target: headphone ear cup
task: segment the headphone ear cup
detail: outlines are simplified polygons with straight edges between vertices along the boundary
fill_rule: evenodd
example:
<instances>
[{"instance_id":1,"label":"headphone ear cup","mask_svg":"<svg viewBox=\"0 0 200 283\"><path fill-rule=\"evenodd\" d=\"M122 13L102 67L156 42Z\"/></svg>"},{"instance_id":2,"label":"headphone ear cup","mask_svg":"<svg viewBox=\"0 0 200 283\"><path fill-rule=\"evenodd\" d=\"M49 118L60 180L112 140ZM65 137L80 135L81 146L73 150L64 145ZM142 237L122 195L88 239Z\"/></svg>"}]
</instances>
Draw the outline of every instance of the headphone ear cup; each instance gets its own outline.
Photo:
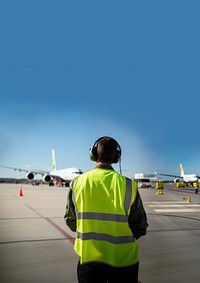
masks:
<instances>
[{"instance_id":1,"label":"headphone ear cup","mask_svg":"<svg viewBox=\"0 0 200 283\"><path fill-rule=\"evenodd\" d=\"M93 161L97 161L98 156L97 151L97 147L96 146L92 146L89 151L90 155L90 159Z\"/></svg>"},{"instance_id":2,"label":"headphone ear cup","mask_svg":"<svg viewBox=\"0 0 200 283\"><path fill-rule=\"evenodd\" d=\"M97 139L94 143L89 150L90 159L93 161L97 161L98 157L97 148L99 141L103 138L105 137L100 137L102 138Z\"/></svg>"},{"instance_id":3,"label":"headphone ear cup","mask_svg":"<svg viewBox=\"0 0 200 283\"><path fill-rule=\"evenodd\" d=\"M119 159L120 161L121 155L121 150L117 149L117 152L113 160L113 163L118 163Z\"/></svg>"}]
</instances>

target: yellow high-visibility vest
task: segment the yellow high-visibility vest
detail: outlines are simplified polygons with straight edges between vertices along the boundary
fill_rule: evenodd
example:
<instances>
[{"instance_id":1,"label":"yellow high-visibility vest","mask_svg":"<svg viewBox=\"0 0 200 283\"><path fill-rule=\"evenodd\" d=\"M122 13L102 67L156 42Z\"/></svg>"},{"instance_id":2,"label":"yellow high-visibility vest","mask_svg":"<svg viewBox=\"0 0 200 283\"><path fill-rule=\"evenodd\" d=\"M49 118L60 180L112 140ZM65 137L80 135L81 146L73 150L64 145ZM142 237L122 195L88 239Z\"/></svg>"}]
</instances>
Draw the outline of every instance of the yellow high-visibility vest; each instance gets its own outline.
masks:
<instances>
[{"instance_id":1,"label":"yellow high-visibility vest","mask_svg":"<svg viewBox=\"0 0 200 283\"><path fill-rule=\"evenodd\" d=\"M128 214L129 216L131 206L135 201L137 190L137 186L135 182L123 176L112 170L97 168L81 175L72 182L71 189L73 190L76 208L77 228L74 248L76 252L80 257L81 264L91 262L99 262L108 264L116 267L133 265L139 261L139 255L138 244L131 231L128 224Z\"/></svg>"}]
</instances>

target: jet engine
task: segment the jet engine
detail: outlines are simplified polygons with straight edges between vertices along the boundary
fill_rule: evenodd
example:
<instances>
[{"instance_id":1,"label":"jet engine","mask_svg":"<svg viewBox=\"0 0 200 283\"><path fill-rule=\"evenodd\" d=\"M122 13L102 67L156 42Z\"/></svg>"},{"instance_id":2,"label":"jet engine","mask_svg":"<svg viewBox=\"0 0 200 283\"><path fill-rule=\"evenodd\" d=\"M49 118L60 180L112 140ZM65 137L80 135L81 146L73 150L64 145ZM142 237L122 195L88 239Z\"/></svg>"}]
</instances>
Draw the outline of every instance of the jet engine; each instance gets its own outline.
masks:
<instances>
[{"instance_id":1,"label":"jet engine","mask_svg":"<svg viewBox=\"0 0 200 283\"><path fill-rule=\"evenodd\" d=\"M45 176L44 174L42 178L43 182L48 183L50 183L52 179L52 178L49 174L45 174Z\"/></svg>"},{"instance_id":2,"label":"jet engine","mask_svg":"<svg viewBox=\"0 0 200 283\"><path fill-rule=\"evenodd\" d=\"M175 184L181 181L180 180L179 178L175 178L174 181Z\"/></svg>"},{"instance_id":3,"label":"jet engine","mask_svg":"<svg viewBox=\"0 0 200 283\"><path fill-rule=\"evenodd\" d=\"M26 175L27 180L32 181L33 180L35 176L33 172L28 172Z\"/></svg>"}]
</instances>

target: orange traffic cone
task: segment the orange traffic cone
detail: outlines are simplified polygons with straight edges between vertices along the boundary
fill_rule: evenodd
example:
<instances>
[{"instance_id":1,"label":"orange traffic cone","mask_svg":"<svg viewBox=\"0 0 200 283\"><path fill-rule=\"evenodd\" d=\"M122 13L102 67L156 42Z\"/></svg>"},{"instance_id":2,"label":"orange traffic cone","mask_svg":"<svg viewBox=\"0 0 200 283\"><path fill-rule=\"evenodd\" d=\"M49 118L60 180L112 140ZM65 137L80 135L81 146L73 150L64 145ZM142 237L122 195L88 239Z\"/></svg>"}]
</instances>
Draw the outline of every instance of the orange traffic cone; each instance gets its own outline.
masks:
<instances>
[{"instance_id":1,"label":"orange traffic cone","mask_svg":"<svg viewBox=\"0 0 200 283\"><path fill-rule=\"evenodd\" d=\"M23 196L22 186L21 188L20 186L19 195L19 196Z\"/></svg>"}]
</instances>

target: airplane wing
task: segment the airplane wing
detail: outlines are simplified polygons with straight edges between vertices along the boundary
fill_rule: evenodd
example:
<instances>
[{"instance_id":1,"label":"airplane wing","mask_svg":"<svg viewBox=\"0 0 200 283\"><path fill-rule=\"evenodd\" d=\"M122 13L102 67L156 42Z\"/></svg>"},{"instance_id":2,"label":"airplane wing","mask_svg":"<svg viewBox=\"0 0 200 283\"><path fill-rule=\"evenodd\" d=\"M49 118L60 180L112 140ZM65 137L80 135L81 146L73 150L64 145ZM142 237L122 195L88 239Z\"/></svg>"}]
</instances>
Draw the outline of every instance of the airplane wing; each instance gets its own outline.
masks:
<instances>
[{"instance_id":1,"label":"airplane wing","mask_svg":"<svg viewBox=\"0 0 200 283\"><path fill-rule=\"evenodd\" d=\"M70 168L60 169L62 170L56 170L55 157L55 153L53 148L52 153L52 170L51 172L49 171L34 169L25 169L0 165L0 167L6 168L21 172L25 172L27 173L26 176L27 180L32 181L34 180L36 174L37 176L37 174L41 175L42 179L43 182L48 183L51 185L53 184L53 180L56 180L57 182L58 183L65 182L66 185L70 183L69 182L78 176L83 173L80 169L74 167Z\"/></svg>"},{"instance_id":2,"label":"airplane wing","mask_svg":"<svg viewBox=\"0 0 200 283\"><path fill-rule=\"evenodd\" d=\"M33 181L35 177L37 174L41 175L42 179L43 182L48 183L50 184L48 185L53 185L53 180L55 180L57 184L62 184L64 181L65 185L67 185L71 182L70 181L81 174L82 174L82 171L79 169L75 168L71 168L60 170L55 170L51 172L42 170L32 169L34 170L29 169L25 169L13 167L6 166L0 165L0 167L6 168L21 172L26 172L26 177L28 181Z\"/></svg>"},{"instance_id":3,"label":"airplane wing","mask_svg":"<svg viewBox=\"0 0 200 283\"><path fill-rule=\"evenodd\" d=\"M25 169L13 167L5 166L0 165L0 167L6 168L21 172L27 172L26 177L28 181L33 181L35 177L35 175L39 174L40 176L41 174L42 180L46 183L50 183L52 179L52 178L49 173L48 171L37 170Z\"/></svg>"},{"instance_id":4,"label":"airplane wing","mask_svg":"<svg viewBox=\"0 0 200 283\"><path fill-rule=\"evenodd\" d=\"M58 176L53 174L48 171L33 169L25 169L13 167L6 166L0 165L0 167L6 168L21 172L25 172L27 173L26 176L27 180L32 181L34 180L36 174L41 175L43 181L46 183L52 184L52 180L54 179L58 182L56 183L67 182L60 176Z\"/></svg>"},{"instance_id":5,"label":"airplane wing","mask_svg":"<svg viewBox=\"0 0 200 283\"><path fill-rule=\"evenodd\" d=\"M27 170L29 169L25 169L12 167L0 165L0 167L5 168L12 169L16 171L29 173L30 172L31 172L35 174L38 174L42 175L47 174L50 172L41 170L33 169L33 170L31 169Z\"/></svg>"},{"instance_id":6,"label":"airplane wing","mask_svg":"<svg viewBox=\"0 0 200 283\"><path fill-rule=\"evenodd\" d=\"M156 173L155 171L155 175L165 176L177 178L183 178L179 175L175 175L162 173Z\"/></svg>"}]
</instances>

